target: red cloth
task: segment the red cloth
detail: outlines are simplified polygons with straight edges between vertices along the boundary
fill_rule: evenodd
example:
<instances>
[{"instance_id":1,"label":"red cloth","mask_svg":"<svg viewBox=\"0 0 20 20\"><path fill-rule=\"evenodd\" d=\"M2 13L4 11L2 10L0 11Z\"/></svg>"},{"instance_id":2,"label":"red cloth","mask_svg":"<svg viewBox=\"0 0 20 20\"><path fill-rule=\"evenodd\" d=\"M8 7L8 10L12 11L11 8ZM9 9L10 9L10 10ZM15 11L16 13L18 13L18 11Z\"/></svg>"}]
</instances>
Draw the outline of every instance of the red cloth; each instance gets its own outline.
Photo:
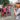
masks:
<instances>
[{"instance_id":1,"label":"red cloth","mask_svg":"<svg viewBox=\"0 0 20 20\"><path fill-rule=\"evenodd\" d=\"M4 16L4 12L2 12L2 16Z\"/></svg>"},{"instance_id":2,"label":"red cloth","mask_svg":"<svg viewBox=\"0 0 20 20\"><path fill-rule=\"evenodd\" d=\"M6 8L3 8L3 11L6 12Z\"/></svg>"}]
</instances>

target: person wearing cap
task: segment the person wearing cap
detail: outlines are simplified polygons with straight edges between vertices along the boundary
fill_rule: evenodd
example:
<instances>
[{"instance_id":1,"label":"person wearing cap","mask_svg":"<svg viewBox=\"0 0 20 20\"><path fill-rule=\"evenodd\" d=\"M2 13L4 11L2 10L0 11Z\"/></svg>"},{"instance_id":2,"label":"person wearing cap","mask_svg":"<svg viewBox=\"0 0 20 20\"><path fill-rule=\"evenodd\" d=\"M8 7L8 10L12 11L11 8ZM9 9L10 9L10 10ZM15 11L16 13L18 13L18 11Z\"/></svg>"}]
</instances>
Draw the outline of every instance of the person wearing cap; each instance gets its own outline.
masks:
<instances>
[{"instance_id":1,"label":"person wearing cap","mask_svg":"<svg viewBox=\"0 0 20 20\"><path fill-rule=\"evenodd\" d=\"M16 9L15 7L14 11L16 17L16 20L20 20L20 3L16 3Z\"/></svg>"}]
</instances>

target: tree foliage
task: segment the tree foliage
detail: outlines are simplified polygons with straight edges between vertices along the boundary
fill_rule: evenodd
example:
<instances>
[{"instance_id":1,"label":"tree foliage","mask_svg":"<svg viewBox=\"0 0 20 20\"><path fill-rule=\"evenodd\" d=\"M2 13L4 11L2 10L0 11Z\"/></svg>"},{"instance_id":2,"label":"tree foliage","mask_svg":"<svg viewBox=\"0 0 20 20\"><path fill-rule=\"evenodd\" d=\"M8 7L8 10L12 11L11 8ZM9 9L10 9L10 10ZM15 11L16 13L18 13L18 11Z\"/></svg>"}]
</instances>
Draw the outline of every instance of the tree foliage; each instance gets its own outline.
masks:
<instances>
[{"instance_id":1,"label":"tree foliage","mask_svg":"<svg viewBox=\"0 0 20 20\"><path fill-rule=\"evenodd\" d=\"M3 4L3 2L5 6L8 2L9 5L9 0L0 0L0 4Z\"/></svg>"},{"instance_id":2,"label":"tree foliage","mask_svg":"<svg viewBox=\"0 0 20 20\"><path fill-rule=\"evenodd\" d=\"M4 4L4 6L7 4L9 4L9 0L3 0Z\"/></svg>"}]
</instances>

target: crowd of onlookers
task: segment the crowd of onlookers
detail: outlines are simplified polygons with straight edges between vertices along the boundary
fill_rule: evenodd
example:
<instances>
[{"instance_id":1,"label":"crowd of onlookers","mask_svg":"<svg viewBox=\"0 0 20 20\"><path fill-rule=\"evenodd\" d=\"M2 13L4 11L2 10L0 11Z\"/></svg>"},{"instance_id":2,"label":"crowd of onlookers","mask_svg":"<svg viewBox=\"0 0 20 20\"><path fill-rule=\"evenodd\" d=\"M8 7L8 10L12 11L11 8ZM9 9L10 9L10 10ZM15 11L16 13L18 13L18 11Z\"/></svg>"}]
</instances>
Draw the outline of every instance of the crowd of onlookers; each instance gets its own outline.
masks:
<instances>
[{"instance_id":1,"label":"crowd of onlookers","mask_svg":"<svg viewBox=\"0 0 20 20\"><path fill-rule=\"evenodd\" d=\"M0 8L1 16L5 16L3 15L7 16L11 16L10 7L11 6L7 6L6 9L4 5L3 8Z\"/></svg>"}]
</instances>

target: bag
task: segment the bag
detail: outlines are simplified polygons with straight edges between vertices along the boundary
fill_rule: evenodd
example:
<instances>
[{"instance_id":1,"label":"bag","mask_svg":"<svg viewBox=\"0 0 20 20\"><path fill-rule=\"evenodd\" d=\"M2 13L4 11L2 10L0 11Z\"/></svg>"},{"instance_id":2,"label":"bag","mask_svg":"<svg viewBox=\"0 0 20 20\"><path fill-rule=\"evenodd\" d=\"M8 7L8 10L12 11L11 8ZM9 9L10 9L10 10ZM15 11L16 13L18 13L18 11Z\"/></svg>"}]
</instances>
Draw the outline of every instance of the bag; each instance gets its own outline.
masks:
<instances>
[{"instance_id":1,"label":"bag","mask_svg":"<svg viewBox=\"0 0 20 20\"><path fill-rule=\"evenodd\" d=\"M17 15L18 17L20 14L20 13Z\"/></svg>"}]
</instances>

